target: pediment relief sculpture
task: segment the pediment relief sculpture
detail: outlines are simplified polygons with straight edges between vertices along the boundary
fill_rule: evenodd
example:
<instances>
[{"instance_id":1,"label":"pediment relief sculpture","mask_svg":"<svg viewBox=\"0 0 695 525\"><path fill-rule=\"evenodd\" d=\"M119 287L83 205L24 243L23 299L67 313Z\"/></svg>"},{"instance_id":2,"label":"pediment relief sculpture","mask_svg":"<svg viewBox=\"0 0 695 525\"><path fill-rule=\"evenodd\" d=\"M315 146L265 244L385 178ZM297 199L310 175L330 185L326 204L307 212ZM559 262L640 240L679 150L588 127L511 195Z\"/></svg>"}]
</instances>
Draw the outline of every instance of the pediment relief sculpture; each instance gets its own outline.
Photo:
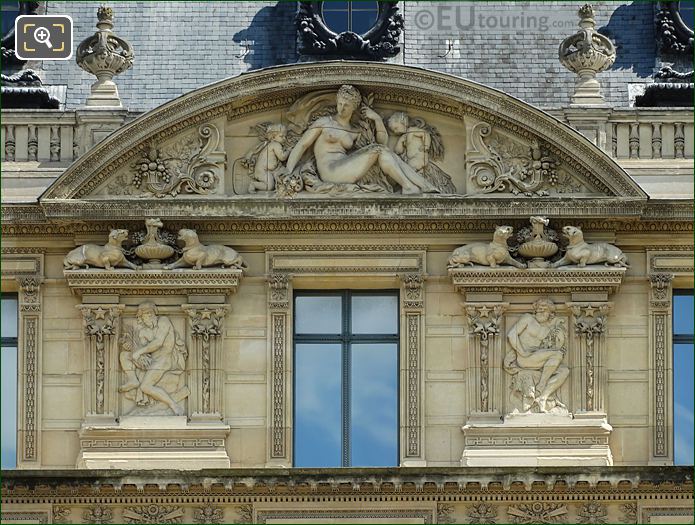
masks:
<instances>
[{"instance_id":1,"label":"pediment relief sculpture","mask_svg":"<svg viewBox=\"0 0 695 525\"><path fill-rule=\"evenodd\" d=\"M565 321L555 316L555 305L549 299L540 299L533 304L533 313L524 314L510 329L507 334L508 349L504 358L503 369L511 376L510 389L513 412L531 413L535 412L568 415L567 407L559 400L558 391L568 378L570 372L565 359L567 348L567 329Z\"/></svg>"},{"instance_id":2,"label":"pediment relief sculpture","mask_svg":"<svg viewBox=\"0 0 695 525\"><path fill-rule=\"evenodd\" d=\"M201 243L195 230L187 229L179 230L178 235L162 229L164 225L160 219L152 218L145 221L145 230L132 233L124 229L115 229L111 231L108 243L104 246L89 244L77 247L68 253L64 260L64 267L66 271L96 268L112 270L118 267L124 267L134 270L174 270L180 268L188 268L194 271L212 267L242 270L247 268L246 264L238 253L233 248L217 244L205 245ZM183 246L179 246L178 241L183 242Z\"/></svg>"},{"instance_id":3,"label":"pediment relief sculpture","mask_svg":"<svg viewBox=\"0 0 695 525\"><path fill-rule=\"evenodd\" d=\"M290 197L302 192L337 196L372 193L412 195L426 193L455 193L456 189L450 177L433 162L444 156L444 147L440 133L421 118L410 118L405 112L394 112L386 119L373 108L373 94L363 96L355 86L345 85L336 92L329 90L311 93L296 100L285 114L289 126L279 123L263 123L252 128L259 138L259 143L234 165L234 191L238 194L275 190L275 196Z\"/></svg>"},{"instance_id":4,"label":"pediment relief sculpture","mask_svg":"<svg viewBox=\"0 0 695 525\"><path fill-rule=\"evenodd\" d=\"M188 353L185 343L168 316L158 314L157 306L150 302L144 302L138 308L136 322L126 326L120 340L121 349L119 359L125 379L118 389L127 399L134 401L135 406L127 415L183 415L185 411L182 403L191 393L185 382L186 357Z\"/></svg>"},{"instance_id":5,"label":"pediment relief sculpture","mask_svg":"<svg viewBox=\"0 0 695 525\"><path fill-rule=\"evenodd\" d=\"M582 230L574 226L565 226L562 230L563 234L561 238L554 229L548 227L550 219L540 216L531 216L530 227L521 228L514 236L512 226L498 226L493 235L493 241L489 243L478 242L466 244L453 251L448 263L448 269L454 270L470 266L488 266L493 269L502 266L513 266L520 269L539 269L576 267L584 268L588 265L596 265L601 264L618 268L625 268L629 267L626 255L616 246L603 242L587 243L584 239Z\"/></svg>"}]
</instances>

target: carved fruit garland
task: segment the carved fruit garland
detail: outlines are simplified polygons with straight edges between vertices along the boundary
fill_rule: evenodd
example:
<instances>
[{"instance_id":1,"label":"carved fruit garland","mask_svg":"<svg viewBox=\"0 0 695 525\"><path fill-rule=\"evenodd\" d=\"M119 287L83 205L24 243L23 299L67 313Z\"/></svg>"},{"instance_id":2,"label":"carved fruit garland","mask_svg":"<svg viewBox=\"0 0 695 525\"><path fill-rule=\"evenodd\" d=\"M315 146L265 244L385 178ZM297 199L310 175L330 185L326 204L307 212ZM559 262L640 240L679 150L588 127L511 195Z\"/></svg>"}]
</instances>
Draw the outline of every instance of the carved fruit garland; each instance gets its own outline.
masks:
<instances>
[{"instance_id":1,"label":"carved fruit garland","mask_svg":"<svg viewBox=\"0 0 695 525\"><path fill-rule=\"evenodd\" d=\"M208 124L200 127L198 131L199 139L198 152L190 153L196 149L192 140L163 149L150 148L133 167L132 186L157 197L175 196L182 192L186 193L207 194L214 193L224 172L225 152L219 149L221 145L221 136L216 126Z\"/></svg>"}]
</instances>

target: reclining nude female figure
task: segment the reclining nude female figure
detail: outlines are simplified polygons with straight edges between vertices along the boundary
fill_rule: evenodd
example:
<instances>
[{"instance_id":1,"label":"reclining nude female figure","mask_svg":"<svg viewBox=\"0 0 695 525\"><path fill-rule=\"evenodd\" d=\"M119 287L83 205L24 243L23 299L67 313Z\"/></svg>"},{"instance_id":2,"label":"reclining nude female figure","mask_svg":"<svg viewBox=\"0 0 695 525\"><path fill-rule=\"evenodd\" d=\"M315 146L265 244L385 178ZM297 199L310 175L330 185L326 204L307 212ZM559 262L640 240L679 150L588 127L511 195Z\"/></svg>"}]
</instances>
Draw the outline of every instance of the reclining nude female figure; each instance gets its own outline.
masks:
<instances>
[{"instance_id":1,"label":"reclining nude female figure","mask_svg":"<svg viewBox=\"0 0 695 525\"><path fill-rule=\"evenodd\" d=\"M382 119L375 111L363 105L361 109L362 118L373 121L376 131L376 143L351 151L361 131L351 125L351 119L356 109L360 107L362 99L358 90L352 86L344 85L338 90L336 102L337 115L319 118L305 131L290 153L286 164L287 172L292 173L306 151L313 145L313 151L319 176L324 182L339 183L356 183L365 175L372 166L377 165L389 179L401 186L403 194L416 194L424 192L438 192L437 189L387 147L388 135Z\"/></svg>"}]
</instances>

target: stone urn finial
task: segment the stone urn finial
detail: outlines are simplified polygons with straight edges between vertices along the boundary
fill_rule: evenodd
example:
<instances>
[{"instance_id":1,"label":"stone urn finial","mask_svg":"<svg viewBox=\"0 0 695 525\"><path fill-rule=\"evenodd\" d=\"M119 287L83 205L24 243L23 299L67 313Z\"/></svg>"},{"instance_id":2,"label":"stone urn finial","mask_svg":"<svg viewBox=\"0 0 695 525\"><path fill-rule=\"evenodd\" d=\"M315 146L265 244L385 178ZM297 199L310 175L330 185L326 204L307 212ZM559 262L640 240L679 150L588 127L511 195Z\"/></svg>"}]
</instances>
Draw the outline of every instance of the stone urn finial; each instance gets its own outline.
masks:
<instances>
[{"instance_id":1,"label":"stone urn finial","mask_svg":"<svg viewBox=\"0 0 695 525\"><path fill-rule=\"evenodd\" d=\"M112 108L122 106L116 85L113 81L113 77L127 70L132 66L134 58L134 51L129 42L113 34L113 9L102 5L97 11L97 32L80 43L77 49L76 56L77 63L81 68L97 77L97 81L91 87L91 93L86 102L87 106L105 107Z\"/></svg>"},{"instance_id":2,"label":"stone urn finial","mask_svg":"<svg viewBox=\"0 0 695 525\"><path fill-rule=\"evenodd\" d=\"M613 64L616 58L615 46L607 37L597 32L595 28L594 12L591 5L586 4L577 11L580 19L578 32L562 41L559 48L559 59L563 66L578 75L572 100L572 105L599 105L606 103L600 91L600 85L596 77L598 73L606 70Z\"/></svg>"}]
</instances>

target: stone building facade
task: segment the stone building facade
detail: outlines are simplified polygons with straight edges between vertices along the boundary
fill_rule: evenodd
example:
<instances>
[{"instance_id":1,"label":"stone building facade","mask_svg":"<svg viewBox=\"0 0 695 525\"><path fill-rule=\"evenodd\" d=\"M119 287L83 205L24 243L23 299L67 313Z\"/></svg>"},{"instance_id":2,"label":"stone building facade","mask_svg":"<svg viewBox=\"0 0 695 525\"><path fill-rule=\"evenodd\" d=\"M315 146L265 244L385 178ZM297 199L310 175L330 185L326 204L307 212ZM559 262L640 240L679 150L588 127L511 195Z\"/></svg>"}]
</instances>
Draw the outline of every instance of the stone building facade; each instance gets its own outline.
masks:
<instances>
[{"instance_id":1,"label":"stone building facade","mask_svg":"<svg viewBox=\"0 0 695 525\"><path fill-rule=\"evenodd\" d=\"M123 3L107 9L88 3L36 2L33 13L73 14L78 64L16 63L17 71L3 78L3 96L23 107L2 110L2 293L17 301L17 469L3 470L2 523L693 523L692 466L674 466L673 292L693 289L693 109L678 98L692 88L692 72L675 71L692 60L692 34L663 41L663 25L679 12L675 2L580 5L552 2L572 25L525 31L520 41L488 28L450 29L442 21L451 4L380 3L368 32L333 32L319 3ZM337 423L336 463L317 465L305 459L326 446ZM336 349L331 364L310 375L314 348ZM394 458L356 459L380 446L375 427L388 433L384 446ZM531 17L534 7L508 4L496 16ZM306 400L320 403L321 426L306 419ZM325 373L337 373L337 387L318 388ZM423 11L440 18L435 30L423 28ZM19 81L31 65L35 71L30 89ZM636 50L631 42L647 33L650 44ZM392 375L373 365L382 353ZM522 60L500 61L499 49Z\"/></svg>"}]
</instances>

